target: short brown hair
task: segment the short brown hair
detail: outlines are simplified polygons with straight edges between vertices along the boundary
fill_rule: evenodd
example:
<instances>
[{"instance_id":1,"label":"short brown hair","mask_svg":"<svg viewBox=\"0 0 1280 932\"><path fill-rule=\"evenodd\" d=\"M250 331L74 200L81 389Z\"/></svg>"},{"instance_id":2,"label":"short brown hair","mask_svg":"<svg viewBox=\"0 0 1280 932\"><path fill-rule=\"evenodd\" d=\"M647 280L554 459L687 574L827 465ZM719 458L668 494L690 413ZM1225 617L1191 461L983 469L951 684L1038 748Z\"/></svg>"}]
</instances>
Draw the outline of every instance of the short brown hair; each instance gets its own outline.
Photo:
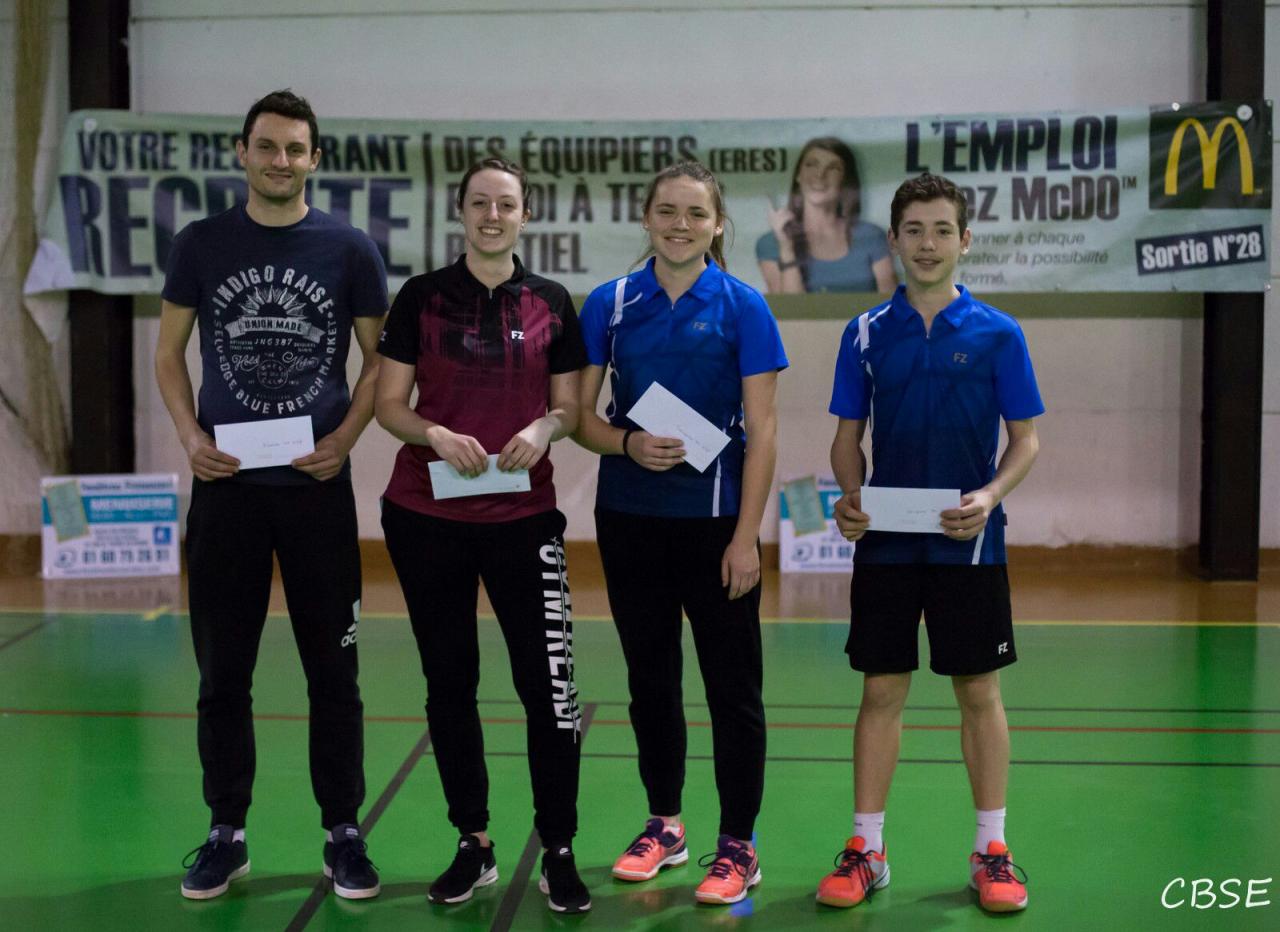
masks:
<instances>
[{"instance_id":1,"label":"short brown hair","mask_svg":"<svg viewBox=\"0 0 1280 932\"><path fill-rule=\"evenodd\" d=\"M918 202L926 202L942 199L950 201L956 208L959 235L963 235L967 227L967 199L955 184L945 177L925 172L920 175L901 184L895 193L891 205L891 230L896 236L903 213L910 204Z\"/></svg>"},{"instance_id":2,"label":"short brown hair","mask_svg":"<svg viewBox=\"0 0 1280 932\"><path fill-rule=\"evenodd\" d=\"M309 128L312 154L319 148L318 126L315 114L307 100L287 88L271 92L254 103L245 118L240 141L248 148L250 135L257 118L263 113L269 113L292 119L306 121Z\"/></svg>"}]
</instances>

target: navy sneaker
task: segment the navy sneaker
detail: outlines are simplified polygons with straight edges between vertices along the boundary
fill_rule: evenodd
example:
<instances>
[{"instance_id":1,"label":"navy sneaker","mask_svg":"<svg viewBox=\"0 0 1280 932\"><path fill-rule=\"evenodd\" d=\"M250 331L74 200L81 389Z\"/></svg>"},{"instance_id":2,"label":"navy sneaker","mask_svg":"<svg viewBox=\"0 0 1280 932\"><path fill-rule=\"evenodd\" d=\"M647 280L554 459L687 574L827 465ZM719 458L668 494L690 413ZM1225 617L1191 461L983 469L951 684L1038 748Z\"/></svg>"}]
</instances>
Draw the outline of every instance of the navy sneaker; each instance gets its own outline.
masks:
<instances>
[{"instance_id":1,"label":"navy sneaker","mask_svg":"<svg viewBox=\"0 0 1280 932\"><path fill-rule=\"evenodd\" d=\"M227 825L214 825L206 842L189 852L182 863L188 870L181 884L181 893L186 898L200 900L215 898L226 892L231 881L246 875L250 869L246 842L234 840L234 827Z\"/></svg>"},{"instance_id":2,"label":"navy sneaker","mask_svg":"<svg viewBox=\"0 0 1280 932\"><path fill-rule=\"evenodd\" d=\"M579 877L571 849L565 845L544 851L539 887L540 891L548 897L548 908L555 912L569 914L583 913L591 909L590 893Z\"/></svg>"},{"instance_id":3,"label":"navy sneaker","mask_svg":"<svg viewBox=\"0 0 1280 932\"><path fill-rule=\"evenodd\" d=\"M380 882L374 863L368 858L366 842L361 838L358 826L351 824L338 824L331 829L332 841L326 841L323 851L324 876L331 879L334 891L338 896L348 899L362 899L376 897L380 891Z\"/></svg>"},{"instance_id":4,"label":"navy sneaker","mask_svg":"<svg viewBox=\"0 0 1280 932\"><path fill-rule=\"evenodd\" d=\"M451 904L465 902L473 896L475 888L496 883L499 877L492 845L484 848L474 834L466 834L459 838L456 854L449 868L436 879L429 889L428 896L429 901L436 904Z\"/></svg>"}]
</instances>

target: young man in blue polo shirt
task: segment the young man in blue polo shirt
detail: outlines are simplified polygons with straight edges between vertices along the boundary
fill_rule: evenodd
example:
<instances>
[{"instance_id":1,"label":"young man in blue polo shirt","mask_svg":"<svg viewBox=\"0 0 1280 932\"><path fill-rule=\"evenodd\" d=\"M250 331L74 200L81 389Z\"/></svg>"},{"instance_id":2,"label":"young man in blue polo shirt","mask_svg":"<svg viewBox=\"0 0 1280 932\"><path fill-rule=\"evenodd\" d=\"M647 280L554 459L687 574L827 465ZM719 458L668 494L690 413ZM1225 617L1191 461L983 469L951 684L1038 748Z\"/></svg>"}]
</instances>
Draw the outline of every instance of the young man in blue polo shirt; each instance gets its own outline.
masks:
<instances>
[{"instance_id":1,"label":"young man in blue polo shirt","mask_svg":"<svg viewBox=\"0 0 1280 932\"><path fill-rule=\"evenodd\" d=\"M865 674L854 744L855 828L833 871L818 886L817 901L834 906L853 907L890 882L883 835L885 805L899 752L902 715L917 657L918 624L923 611L928 632L932 671L950 676L961 713L961 744L977 811L977 836L969 861L970 881L984 909L1001 913L1025 908L1025 875L1013 863L1003 835L1010 741L997 671L1015 660L1001 501L1027 475L1039 451L1034 418L1044 412L1023 334L1013 318L979 301L955 281L956 265L970 244L965 198L949 180L926 173L901 185L891 204L890 248L901 260L906 280L889 301L853 319L841 339L830 411L840 418L831 453L832 469L845 494L836 507L836 521L845 538L858 542L851 592L851 628L847 648L851 666ZM863 481L878 487L961 489L960 505L940 512L937 533L904 533L867 530L875 517L860 510ZM868 481L861 442L869 420L872 427L872 474ZM996 467L1000 418L1004 418L1009 444Z\"/></svg>"}]
</instances>

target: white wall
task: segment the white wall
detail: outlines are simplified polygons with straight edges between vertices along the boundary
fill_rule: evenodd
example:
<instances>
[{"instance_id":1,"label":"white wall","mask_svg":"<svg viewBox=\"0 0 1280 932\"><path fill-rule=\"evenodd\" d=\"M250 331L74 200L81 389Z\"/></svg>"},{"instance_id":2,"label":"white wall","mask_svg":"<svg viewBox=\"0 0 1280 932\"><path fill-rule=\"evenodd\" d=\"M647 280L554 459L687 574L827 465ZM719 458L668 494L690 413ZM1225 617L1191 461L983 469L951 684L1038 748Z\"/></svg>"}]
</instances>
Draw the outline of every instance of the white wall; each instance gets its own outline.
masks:
<instances>
[{"instance_id":1,"label":"white wall","mask_svg":"<svg viewBox=\"0 0 1280 932\"><path fill-rule=\"evenodd\" d=\"M322 116L410 118L766 118L1094 108L1202 98L1205 81L1204 2L987 2L979 8L963 0L936 2L696 2L556 0L550 13L533 3L449 0L373 0L357 16L340 0L136 0L131 40L134 107L153 112L241 112L267 89L289 85L308 96ZM1091 296L1064 296L1057 315L1050 296L1007 296L1006 309L1039 308L1024 323L1049 411L1041 424L1044 451L1034 473L1009 502L1011 543L1057 545L1080 541L1174 546L1193 542L1198 534L1200 319L1185 314L1185 300L1134 294L1134 316L1093 316ZM833 424L825 409L840 322L788 321L781 328L794 366L780 380L780 477L822 470ZM138 320L138 469L182 469L182 458L150 380L149 363L155 320ZM1269 332L1263 545L1280 547L1280 376L1276 375L1280 338ZM560 496L572 539L592 536L593 459L567 442L555 448ZM374 426L356 449L355 468L363 534L377 537L376 505L396 444ZM1280 35L1276 9L1268 9L1269 36ZM766 517L765 539L773 539L772 517Z\"/></svg>"}]
</instances>

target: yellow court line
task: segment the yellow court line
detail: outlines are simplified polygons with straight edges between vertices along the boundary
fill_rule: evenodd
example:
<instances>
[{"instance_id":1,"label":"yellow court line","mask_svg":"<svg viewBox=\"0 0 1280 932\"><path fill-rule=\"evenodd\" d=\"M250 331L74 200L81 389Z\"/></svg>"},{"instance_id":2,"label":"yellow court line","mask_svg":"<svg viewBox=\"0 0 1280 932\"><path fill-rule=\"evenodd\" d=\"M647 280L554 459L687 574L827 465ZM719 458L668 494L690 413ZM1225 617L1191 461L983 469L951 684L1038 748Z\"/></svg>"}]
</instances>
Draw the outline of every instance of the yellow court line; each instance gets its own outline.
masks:
<instances>
[{"instance_id":1,"label":"yellow court line","mask_svg":"<svg viewBox=\"0 0 1280 932\"><path fill-rule=\"evenodd\" d=\"M1165 627L1172 628L1223 627L1266 628L1280 629L1280 621L1170 620L1120 620L1091 619L1087 620L1015 620L1016 627ZM81 615L141 617L143 621L154 621L165 615L188 616L188 610L162 606L138 610L116 609L108 610L0 607L0 616L9 615L77 616ZM848 624L848 618L820 617L762 617L761 622L768 624ZM393 620L408 620L405 613L364 611L361 615L362 619ZM574 622L612 622L612 616L592 615L573 615ZM267 618L288 618L287 612L269 612ZM480 614L479 619L491 621L496 617L491 614Z\"/></svg>"}]
</instances>

